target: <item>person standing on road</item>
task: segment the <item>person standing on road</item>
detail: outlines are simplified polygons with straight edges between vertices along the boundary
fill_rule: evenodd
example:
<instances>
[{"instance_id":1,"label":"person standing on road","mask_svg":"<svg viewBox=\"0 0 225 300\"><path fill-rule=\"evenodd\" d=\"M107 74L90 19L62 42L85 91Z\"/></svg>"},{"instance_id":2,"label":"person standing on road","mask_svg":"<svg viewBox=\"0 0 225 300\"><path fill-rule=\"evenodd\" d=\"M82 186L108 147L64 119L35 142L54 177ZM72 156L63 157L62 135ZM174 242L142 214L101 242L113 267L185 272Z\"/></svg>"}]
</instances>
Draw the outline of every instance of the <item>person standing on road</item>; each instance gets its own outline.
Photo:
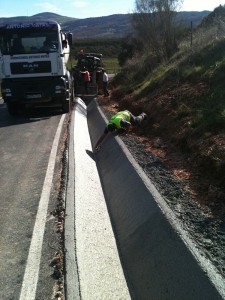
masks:
<instances>
[{"instance_id":1,"label":"person standing on road","mask_svg":"<svg viewBox=\"0 0 225 300\"><path fill-rule=\"evenodd\" d=\"M134 116L130 111L126 110L122 111L120 111L111 117L103 133L98 140L94 148L95 152L100 150L100 146L103 141L109 132L115 132L119 134L128 133L131 127L131 125L136 126L140 126L143 121L147 119L147 114L143 112L138 116Z\"/></svg>"},{"instance_id":2,"label":"person standing on road","mask_svg":"<svg viewBox=\"0 0 225 300\"><path fill-rule=\"evenodd\" d=\"M108 75L104 69L102 70L103 76L103 92L105 97L108 97L109 96L108 87Z\"/></svg>"},{"instance_id":3,"label":"person standing on road","mask_svg":"<svg viewBox=\"0 0 225 300\"><path fill-rule=\"evenodd\" d=\"M83 71L84 75L84 81L85 93L88 94L88 87L91 80L90 74L88 70L88 68L87 70L85 66L84 68L84 73Z\"/></svg>"}]
</instances>

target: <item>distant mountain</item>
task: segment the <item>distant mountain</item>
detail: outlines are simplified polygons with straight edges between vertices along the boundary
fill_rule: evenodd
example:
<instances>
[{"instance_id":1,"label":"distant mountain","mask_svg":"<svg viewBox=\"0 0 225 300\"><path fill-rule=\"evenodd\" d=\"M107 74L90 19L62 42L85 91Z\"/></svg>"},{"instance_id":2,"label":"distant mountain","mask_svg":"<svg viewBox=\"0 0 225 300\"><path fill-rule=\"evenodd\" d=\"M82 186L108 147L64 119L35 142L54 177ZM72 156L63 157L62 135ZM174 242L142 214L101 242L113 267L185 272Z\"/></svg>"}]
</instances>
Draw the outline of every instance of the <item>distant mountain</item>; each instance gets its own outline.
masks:
<instances>
[{"instance_id":1,"label":"distant mountain","mask_svg":"<svg viewBox=\"0 0 225 300\"><path fill-rule=\"evenodd\" d=\"M64 28L70 30L76 38L84 38L84 37L88 38L99 37L97 38L104 37L116 37L120 38L129 35L133 33L133 31L130 20L130 14L117 14L113 15L93 18L79 19L72 21L67 22L63 24Z\"/></svg>"},{"instance_id":2,"label":"distant mountain","mask_svg":"<svg viewBox=\"0 0 225 300\"><path fill-rule=\"evenodd\" d=\"M55 20L60 23L63 29L71 31L76 39L93 38L119 38L124 37L128 35L132 35L133 31L130 20L131 14L117 14L106 16L92 18L80 19L63 16L53 13L47 12L42 13L38 14L28 17L24 16L13 17L9 18L0 18L0 24L5 23L31 21ZM192 12L178 12L177 17L179 21L186 25L190 24L192 22L193 26L197 26L202 20L205 17L211 12L207 11L198 12L194 11Z\"/></svg>"},{"instance_id":3,"label":"distant mountain","mask_svg":"<svg viewBox=\"0 0 225 300\"><path fill-rule=\"evenodd\" d=\"M199 25L205 17L209 15L212 12L210 11L205 10L200 12L192 11L182 11L177 14L177 16L178 20L182 22L183 24L188 25L192 22L193 27L195 27Z\"/></svg>"},{"instance_id":4,"label":"distant mountain","mask_svg":"<svg viewBox=\"0 0 225 300\"><path fill-rule=\"evenodd\" d=\"M74 18L63 16L53 13L47 12L42 13L36 14L32 16L19 16L7 18L0 18L0 24L5 23L21 22L38 21L50 20L54 20L58 22L64 24L62 23L68 22L72 20L76 20L76 18Z\"/></svg>"}]
</instances>

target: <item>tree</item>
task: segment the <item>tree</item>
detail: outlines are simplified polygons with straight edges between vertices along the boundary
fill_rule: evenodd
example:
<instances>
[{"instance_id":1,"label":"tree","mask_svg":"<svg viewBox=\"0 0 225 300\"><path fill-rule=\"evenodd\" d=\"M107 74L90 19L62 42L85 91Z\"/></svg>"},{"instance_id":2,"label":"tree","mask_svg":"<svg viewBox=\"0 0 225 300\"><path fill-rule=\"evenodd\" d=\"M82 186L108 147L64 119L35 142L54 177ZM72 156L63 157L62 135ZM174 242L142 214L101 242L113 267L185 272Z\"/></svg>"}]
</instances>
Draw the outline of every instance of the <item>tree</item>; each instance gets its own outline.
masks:
<instances>
[{"instance_id":1,"label":"tree","mask_svg":"<svg viewBox=\"0 0 225 300\"><path fill-rule=\"evenodd\" d=\"M176 9L183 0L136 0L135 3L136 8L134 14L132 14L132 24L137 34L137 37L142 41L145 46L145 50L149 50L154 53L157 57L167 59L175 52L177 48L175 34L176 25L175 20Z\"/></svg>"},{"instance_id":2,"label":"tree","mask_svg":"<svg viewBox=\"0 0 225 300\"><path fill-rule=\"evenodd\" d=\"M122 67L126 62L128 59L132 59L136 53L140 51L140 46L141 48L140 41L139 43L136 39L129 37L127 37L123 42L121 46L121 50L118 56L119 65Z\"/></svg>"}]
</instances>

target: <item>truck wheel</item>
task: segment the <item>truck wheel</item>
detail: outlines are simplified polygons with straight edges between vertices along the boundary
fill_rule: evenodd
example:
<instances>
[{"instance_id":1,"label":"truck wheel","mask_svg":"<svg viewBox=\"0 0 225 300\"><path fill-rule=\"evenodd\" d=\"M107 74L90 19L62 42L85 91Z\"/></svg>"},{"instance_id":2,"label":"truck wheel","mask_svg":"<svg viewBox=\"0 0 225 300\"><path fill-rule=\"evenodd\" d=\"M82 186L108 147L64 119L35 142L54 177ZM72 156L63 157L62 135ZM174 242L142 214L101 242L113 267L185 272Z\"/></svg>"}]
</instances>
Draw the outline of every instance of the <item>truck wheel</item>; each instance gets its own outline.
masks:
<instances>
[{"instance_id":1,"label":"truck wheel","mask_svg":"<svg viewBox=\"0 0 225 300\"><path fill-rule=\"evenodd\" d=\"M70 112L74 101L74 92L73 85L72 83L66 97L62 100L62 109L64 113L66 113Z\"/></svg>"},{"instance_id":2,"label":"truck wheel","mask_svg":"<svg viewBox=\"0 0 225 300\"><path fill-rule=\"evenodd\" d=\"M70 97L68 101L68 98L67 98L63 100L62 105L62 109L64 113L69 113L70 111L71 106L71 102Z\"/></svg>"},{"instance_id":3,"label":"truck wheel","mask_svg":"<svg viewBox=\"0 0 225 300\"><path fill-rule=\"evenodd\" d=\"M13 116L18 115L19 111L19 107L17 103L7 103L7 105L6 103L9 114Z\"/></svg>"},{"instance_id":4,"label":"truck wheel","mask_svg":"<svg viewBox=\"0 0 225 300\"><path fill-rule=\"evenodd\" d=\"M74 87L74 82L72 82L71 93L71 102L73 105L74 101L75 94Z\"/></svg>"}]
</instances>

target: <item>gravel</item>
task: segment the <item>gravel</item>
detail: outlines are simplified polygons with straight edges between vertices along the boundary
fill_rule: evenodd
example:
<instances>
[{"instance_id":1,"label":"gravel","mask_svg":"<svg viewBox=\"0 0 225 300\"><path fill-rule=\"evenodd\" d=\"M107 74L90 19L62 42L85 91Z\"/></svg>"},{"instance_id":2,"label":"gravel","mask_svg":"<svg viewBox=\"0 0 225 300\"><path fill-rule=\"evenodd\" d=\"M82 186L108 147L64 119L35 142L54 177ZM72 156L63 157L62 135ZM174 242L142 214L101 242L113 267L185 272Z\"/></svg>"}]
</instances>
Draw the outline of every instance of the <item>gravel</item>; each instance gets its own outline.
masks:
<instances>
[{"instance_id":1,"label":"gravel","mask_svg":"<svg viewBox=\"0 0 225 300\"><path fill-rule=\"evenodd\" d=\"M197 246L215 266L220 274L225 278L225 223L224 212L217 210L214 206L214 212L216 209L216 214L213 214L211 208L206 206L200 206L197 201L193 200L189 192L185 190L185 183L182 181L174 177L166 168L161 159L145 149L145 146L139 141L132 136L128 135L120 135L121 138L136 161L150 179L182 224L182 226L189 234ZM108 118L113 114L103 108L105 114Z\"/></svg>"},{"instance_id":2,"label":"gravel","mask_svg":"<svg viewBox=\"0 0 225 300\"><path fill-rule=\"evenodd\" d=\"M187 231L194 241L194 242L205 254L207 258L209 258L216 267L223 277L225 277L225 220L223 212L217 212L217 216L213 216L210 208L206 206L202 207L192 199L190 193L184 189L184 182L181 181L173 177L170 172L166 170L166 168L160 158L147 151L142 143L136 140L135 138L128 135L123 135L121 138L131 153L134 158L154 184L157 189L178 218L182 222L183 226Z\"/></svg>"}]
</instances>

